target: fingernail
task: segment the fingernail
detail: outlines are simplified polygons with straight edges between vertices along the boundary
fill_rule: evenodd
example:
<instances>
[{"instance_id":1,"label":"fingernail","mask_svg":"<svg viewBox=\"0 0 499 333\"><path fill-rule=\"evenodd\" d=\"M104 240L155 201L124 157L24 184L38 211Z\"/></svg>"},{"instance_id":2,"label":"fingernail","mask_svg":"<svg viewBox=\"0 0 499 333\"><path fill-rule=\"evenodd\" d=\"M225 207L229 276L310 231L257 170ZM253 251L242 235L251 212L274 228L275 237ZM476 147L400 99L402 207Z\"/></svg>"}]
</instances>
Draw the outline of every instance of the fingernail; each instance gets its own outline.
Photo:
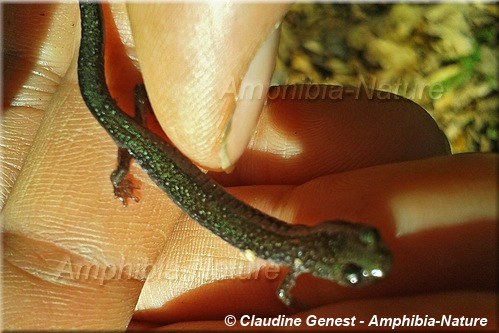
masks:
<instances>
[{"instance_id":1,"label":"fingernail","mask_svg":"<svg viewBox=\"0 0 499 333\"><path fill-rule=\"evenodd\" d=\"M279 38L280 25L277 24L258 50L245 75L241 82L236 101L235 106L229 118L223 135L223 139L219 155L221 166L227 173L233 169L235 161L240 157L246 148L256 126L258 119L266 100L271 78L275 67L275 60Z\"/></svg>"}]
</instances>

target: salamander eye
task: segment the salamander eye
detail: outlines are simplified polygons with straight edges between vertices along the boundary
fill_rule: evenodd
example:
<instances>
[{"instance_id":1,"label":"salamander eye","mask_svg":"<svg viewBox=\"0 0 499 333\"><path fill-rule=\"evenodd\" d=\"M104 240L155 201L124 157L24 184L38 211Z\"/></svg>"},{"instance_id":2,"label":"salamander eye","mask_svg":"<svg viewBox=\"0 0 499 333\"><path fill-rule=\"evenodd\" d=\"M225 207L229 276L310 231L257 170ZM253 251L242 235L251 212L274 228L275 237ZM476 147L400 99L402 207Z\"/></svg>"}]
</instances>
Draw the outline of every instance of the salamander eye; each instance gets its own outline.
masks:
<instances>
[{"instance_id":1,"label":"salamander eye","mask_svg":"<svg viewBox=\"0 0 499 333\"><path fill-rule=\"evenodd\" d=\"M364 230L364 231L360 233L359 238L361 242L365 245L370 247L374 246L379 243L380 239L381 239L379 233L376 229L372 228L368 228Z\"/></svg>"},{"instance_id":2,"label":"salamander eye","mask_svg":"<svg viewBox=\"0 0 499 333\"><path fill-rule=\"evenodd\" d=\"M350 285L356 285L361 283L362 281L363 274L363 269L360 267L354 264L349 264L345 265L342 270L343 279L344 283L346 283Z\"/></svg>"}]
</instances>

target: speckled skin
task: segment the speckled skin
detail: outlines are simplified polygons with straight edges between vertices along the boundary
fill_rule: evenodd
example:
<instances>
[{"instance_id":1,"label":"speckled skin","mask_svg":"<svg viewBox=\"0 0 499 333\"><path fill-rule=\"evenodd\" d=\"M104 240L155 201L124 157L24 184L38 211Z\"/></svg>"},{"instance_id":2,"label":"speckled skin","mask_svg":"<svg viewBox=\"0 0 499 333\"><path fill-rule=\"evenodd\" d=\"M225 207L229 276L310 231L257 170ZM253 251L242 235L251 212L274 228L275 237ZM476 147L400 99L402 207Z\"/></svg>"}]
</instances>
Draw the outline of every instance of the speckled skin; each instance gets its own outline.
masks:
<instances>
[{"instance_id":1,"label":"speckled skin","mask_svg":"<svg viewBox=\"0 0 499 333\"><path fill-rule=\"evenodd\" d=\"M360 224L338 220L324 222L313 227L289 224L268 215L248 205L231 195L222 187L204 174L176 149L137 123L120 109L111 96L105 82L104 71L103 19L99 4L82 1L80 5L82 34L78 64L78 76L82 96L93 115L108 132L119 147L127 149L155 183L182 209L201 225L232 245L248 253L291 268L278 292L279 298L286 304L292 303L290 290L299 274L309 272L316 276L338 282L343 285L359 285L371 282L385 276L390 267L392 258L390 252L375 228Z\"/></svg>"}]
</instances>

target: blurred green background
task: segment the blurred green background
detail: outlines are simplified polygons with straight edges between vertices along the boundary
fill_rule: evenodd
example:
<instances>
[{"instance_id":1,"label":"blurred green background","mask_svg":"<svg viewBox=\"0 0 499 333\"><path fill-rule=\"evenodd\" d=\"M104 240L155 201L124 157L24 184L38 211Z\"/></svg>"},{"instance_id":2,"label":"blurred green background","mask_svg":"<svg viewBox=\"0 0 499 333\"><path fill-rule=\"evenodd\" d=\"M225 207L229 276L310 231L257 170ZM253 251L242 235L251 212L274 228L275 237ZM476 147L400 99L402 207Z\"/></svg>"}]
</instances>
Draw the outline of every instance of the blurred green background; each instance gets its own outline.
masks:
<instances>
[{"instance_id":1,"label":"blurred green background","mask_svg":"<svg viewBox=\"0 0 499 333\"><path fill-rule=\"evenodd\" d=\"M364 3L312 3L306 4L295 4L285 18L283 23L277 63L272 84L287 84L308 82L358 86L362 85L396 93L417 102L433 116L450 141L453 153L477 151L498 152L498 137L497 132L499 99L497 79L497 34L499 13L497 3L384 4ZM435 87L442 92L433 96L428 92Z\"/></svg>"}]
</instances>

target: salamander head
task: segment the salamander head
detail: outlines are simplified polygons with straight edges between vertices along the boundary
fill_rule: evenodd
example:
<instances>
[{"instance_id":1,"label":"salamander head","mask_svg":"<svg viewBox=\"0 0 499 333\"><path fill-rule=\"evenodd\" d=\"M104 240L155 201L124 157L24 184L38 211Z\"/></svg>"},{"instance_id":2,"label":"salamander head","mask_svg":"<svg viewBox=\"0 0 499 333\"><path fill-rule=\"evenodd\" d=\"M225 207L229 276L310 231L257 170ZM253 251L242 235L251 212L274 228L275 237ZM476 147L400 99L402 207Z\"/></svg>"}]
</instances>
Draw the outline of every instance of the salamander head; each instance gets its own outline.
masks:
<instances>
[{"instance_id":1,"label":"salamander head","mask_svg":"<svg viewBox=\"0 0 499 333\"><path fill-rule=\"evenodd\" d=\"M372 283L385 277L391 268L392 256L390 251L382 239L377 229L366 225L338 220L324 222L316 226L310 236L316 239L313 246L314 250L308 255L304 254L302 261L304 270L309 272L318 277L336 281L341 285L348 286L359 286Z\"/></svg>"}]
</instances>

